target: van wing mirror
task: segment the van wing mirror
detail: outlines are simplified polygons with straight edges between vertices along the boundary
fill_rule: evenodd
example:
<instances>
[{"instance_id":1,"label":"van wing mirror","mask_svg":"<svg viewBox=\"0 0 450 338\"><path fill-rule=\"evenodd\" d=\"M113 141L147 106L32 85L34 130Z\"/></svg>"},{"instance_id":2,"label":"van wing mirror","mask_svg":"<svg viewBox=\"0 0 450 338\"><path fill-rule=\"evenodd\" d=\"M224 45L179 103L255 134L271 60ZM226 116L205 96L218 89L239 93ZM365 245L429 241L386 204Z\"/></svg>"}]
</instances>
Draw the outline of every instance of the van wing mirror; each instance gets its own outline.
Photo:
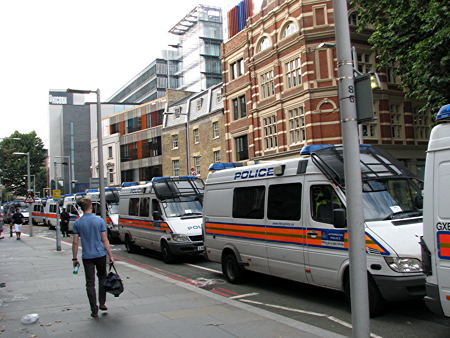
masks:
<instances>
[{"instance_id":1,"label":"van wing mirror","mask_svg":"<svg viewBox=\"0 0 450 338\"><path fill-rule=\"evenodd\" d=\"M160 211L153 211L152 215L154 220L161 220L162 218L161 219L161 215Z\"/></svg>"},{"instance_id":2,"label":"van wing mirror","mask_svg":"<svg viewBox=\"0 0 450 338\"><path fill-rule=\"evenodd\" d=\"M334 227L339 228L345 228L347 227L346 216L346 210L342 208L338 208L333 210L333 223Z\"/></svg>"}]
</instances>

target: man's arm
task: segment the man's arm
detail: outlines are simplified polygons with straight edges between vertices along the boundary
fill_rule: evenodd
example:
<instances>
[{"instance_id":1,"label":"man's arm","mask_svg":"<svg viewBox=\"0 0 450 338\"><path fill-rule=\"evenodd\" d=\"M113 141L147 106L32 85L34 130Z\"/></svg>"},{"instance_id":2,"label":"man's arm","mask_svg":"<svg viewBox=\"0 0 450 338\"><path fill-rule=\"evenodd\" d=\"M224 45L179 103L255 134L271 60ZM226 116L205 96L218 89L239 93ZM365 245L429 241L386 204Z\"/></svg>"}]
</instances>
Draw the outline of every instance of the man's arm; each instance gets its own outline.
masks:
<instances>
[{"instance_id":1,"label":"man's arm","mask_svg":"<svg viewBox=\"0 0 450 338\"><path fill-rule=\"evenodd\" d=\"M107 253L110 261L110 263L114 263L114 261L110 246L109 240L108 240L106 232L101 232L101 239Z\"/></svg>"},{"instance_id":2,"label":"man's arm","mask_svg":"<svg viewBox=\"0 0 450 338\"><path fill-rule=\"evenodd\" d=\"M73 259L72 259L74 266L77 262L78 263L77 255L78 255L79 237L79 235L77 234L73 234L72 247Z\"/></svg>"}]
</instances>

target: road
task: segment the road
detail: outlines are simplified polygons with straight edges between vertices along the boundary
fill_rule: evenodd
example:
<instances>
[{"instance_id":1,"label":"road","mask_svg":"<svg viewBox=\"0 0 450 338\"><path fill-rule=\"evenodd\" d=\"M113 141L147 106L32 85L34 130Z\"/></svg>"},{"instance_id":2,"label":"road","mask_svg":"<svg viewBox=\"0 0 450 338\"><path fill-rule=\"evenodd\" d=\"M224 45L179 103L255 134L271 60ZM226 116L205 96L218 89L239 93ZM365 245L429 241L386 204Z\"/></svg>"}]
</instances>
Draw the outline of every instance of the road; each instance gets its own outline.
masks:
<instances>
[{"instance_id":1,"label":"road","mask_svg":"<svg viewBox=\"0 0 450 338\"><path fill-rule=\"evenodd\" d=\"M142 250L137 254L127 253L124 244L116 244L111 247L117 259L136 265L186 283L192 284L215 293L294 319L341 334L351 336L351 317L350 310L344 300L343 293L283 279L254 273L248 275L245 283L237 285L228 283L223 277L220 264L206 261L203 257L193 257L180 260L174 264L165 264L161 259L158 253L147 250ZM450 337L450 319L440 318L429 311L422 300L408 302L390 303L387 312L382 316L371 319L371 331L373 337ZM55 232L39 226L34 226L34 235L55 238ZM69 239L65 239L67 243L63 248L69 249ZM29 232L25 229L24 234Z\"/></svg>"}]
</instances>

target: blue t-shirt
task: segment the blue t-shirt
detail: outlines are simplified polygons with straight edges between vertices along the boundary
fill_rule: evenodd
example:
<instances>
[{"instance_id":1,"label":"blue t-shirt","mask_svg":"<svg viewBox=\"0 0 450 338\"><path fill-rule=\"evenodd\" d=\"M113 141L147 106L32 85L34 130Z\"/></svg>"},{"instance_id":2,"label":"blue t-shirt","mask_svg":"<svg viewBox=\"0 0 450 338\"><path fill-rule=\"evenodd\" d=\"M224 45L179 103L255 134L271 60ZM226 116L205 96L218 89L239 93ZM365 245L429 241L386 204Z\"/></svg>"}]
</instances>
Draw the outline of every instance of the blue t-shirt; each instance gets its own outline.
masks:
<instances>
[{"instance_id":1,"label":"blue t-shirt","mask_svg":"<svg viewBox=\"0 0 450 338\"><path fill-rule=\"evenodd\" d=\"M79 235L81 239L82 249L82 259L89 259L101 257L106 256L106 251L102 242L101 237L101 232L106 232L106 227L105 223L103 219L91 213L86 213L74 223L72 232Z\"/></svg>"}]
</instances>

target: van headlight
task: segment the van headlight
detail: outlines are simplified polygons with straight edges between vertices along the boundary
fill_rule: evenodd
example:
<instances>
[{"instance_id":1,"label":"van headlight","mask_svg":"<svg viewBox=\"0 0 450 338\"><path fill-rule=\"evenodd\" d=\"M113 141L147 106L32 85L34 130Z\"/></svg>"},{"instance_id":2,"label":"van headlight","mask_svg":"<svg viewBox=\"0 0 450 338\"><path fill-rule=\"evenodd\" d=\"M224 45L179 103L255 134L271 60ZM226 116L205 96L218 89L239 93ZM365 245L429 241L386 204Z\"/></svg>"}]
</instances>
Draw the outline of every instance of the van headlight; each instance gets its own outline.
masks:
<instances>
[{"instance_id":1,"label":"van headlight","mask_svg":"<svg viewBox=\"0 0 450 338\"><path fill-rule=\"evenodd\" d=\"M181 234L171 234L171 238L176 242L188 242L189 240L188 236Z\"/></svg>"},{"instance_id":2,"label":"van headlight","mask_svg":"<svg viewBox=\"0 0 450 338\"><path fill-rule=\"evenodd\" d=\"M393 271L401 273L413 273L422 272L422 264L420 260L415 258L390 257L384 257L384 258L386 262Z\"/></svg>"}]
</instances>

